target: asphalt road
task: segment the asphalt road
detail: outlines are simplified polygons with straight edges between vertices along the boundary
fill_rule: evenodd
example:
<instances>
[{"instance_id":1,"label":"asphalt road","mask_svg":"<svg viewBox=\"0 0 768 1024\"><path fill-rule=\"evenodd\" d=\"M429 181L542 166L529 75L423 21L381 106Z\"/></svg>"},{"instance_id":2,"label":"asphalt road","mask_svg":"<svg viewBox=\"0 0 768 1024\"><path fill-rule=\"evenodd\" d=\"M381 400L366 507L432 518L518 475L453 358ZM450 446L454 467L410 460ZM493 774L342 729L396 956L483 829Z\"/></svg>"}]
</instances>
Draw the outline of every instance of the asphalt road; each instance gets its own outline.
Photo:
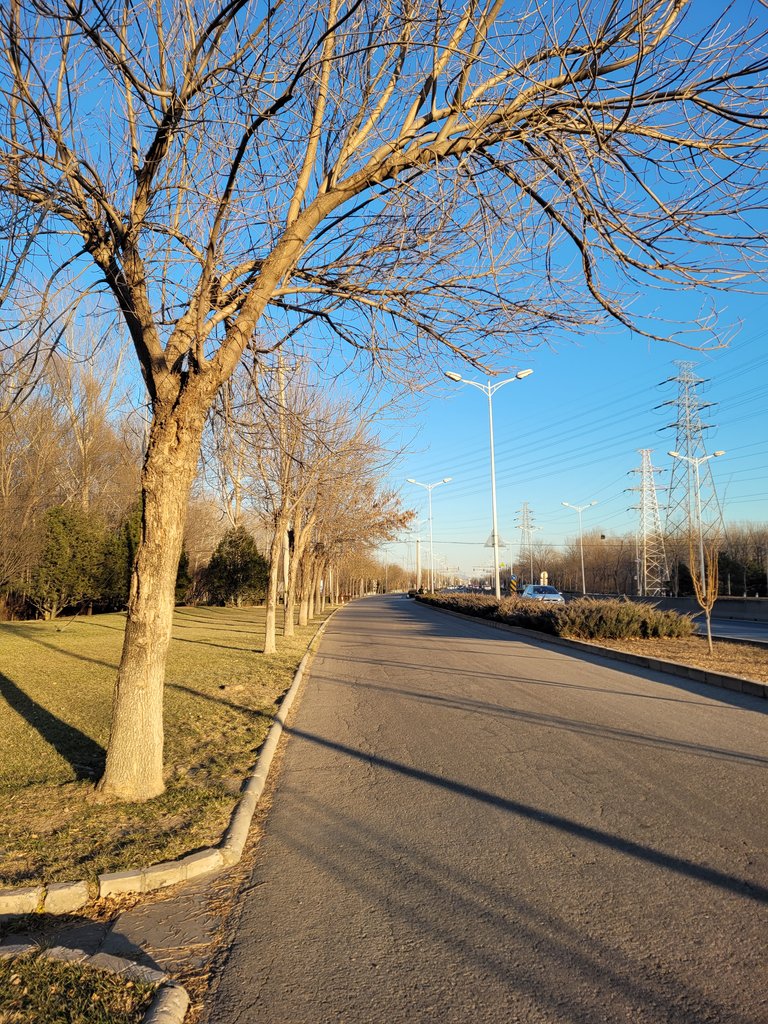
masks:
<instances>
[{"instance_id":1,"label":"asphalt road","mask_svg":"<svg viewBox=\"0 0 768 1024\"><path fill-rule=\"evenodd\" d=\"M711 623L713 636L732 639L746 640L768 644L768 623L745 620L740 620L712 617ZM706 633L706 627L703 617L696 616L700 633Z\"/></svg>"},{"instance_id":2,"label":"asphalt road","mask_svg":"<svg viewBox=\"0 0 768 1024\"><path fill-rule=\"evenodd\" d=\"M768 749L766 702L558 650L431 610L400 596L357 601L335 616L320 646L292 731L254 875L240 897L240 921L208 1009L209 1024L400 1024L422 1022L569 1024L764 1024L768 1019L768 857L766 828Z\"/></svg>"}]
</instances>

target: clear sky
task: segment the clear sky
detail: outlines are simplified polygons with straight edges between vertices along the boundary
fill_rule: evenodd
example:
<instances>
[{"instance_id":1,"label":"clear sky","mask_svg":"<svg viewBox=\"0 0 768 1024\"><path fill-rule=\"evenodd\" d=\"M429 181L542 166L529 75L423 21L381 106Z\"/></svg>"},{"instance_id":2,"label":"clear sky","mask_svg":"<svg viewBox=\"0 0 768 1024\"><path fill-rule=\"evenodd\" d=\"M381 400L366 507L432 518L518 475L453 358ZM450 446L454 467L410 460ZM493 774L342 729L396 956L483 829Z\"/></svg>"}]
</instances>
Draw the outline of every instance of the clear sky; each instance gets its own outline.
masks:
<instances>
[{"instance_id":1,"label":"clear sky","mask_svg":"<svg viewBox=\"0 0 768 1024\"><path fill-rule=\"evenodd\" d=\"M696 362L696 373L710 382L702 388L702 400L717 403L706 411L706 450L726 449L726 455L710 464L726 522L768 521L768 357L768 297L741 296L733 299L731 313L744 319L742 328L728 347L705 353L616 334L542 348L510 358L510 370L533 368L534 375L501 388L493 398L499 531L502 540L513 546L502 553L502 561L516 557L520 545L519 510L527 500L537 530L533 540L559 545L578 535L578 516L560 503L597 504L583 513L584 530L599 528L608 535L636 532L639 512L629 509L640 497L627 489L639 485L640 448L651 448L653 465L665 471L657 476L660 488L670 480L668 450L675 448L675 406L656 407L678 397L675 383L659 384L677 373L676 360ZM419 399L413 422L402 429L407 450L390 477L407 506L419 511L423 568L428 565L428 491L405 482L408 476L429 484L449 475L453 480L432 490L435 562L465 573L492 563L492 552L483 546L492 531L487 399L480 390L445 380L445 386ZM416 527L406 542L389 544L385 556L401 565L414 566ZM451 362L444 367L485 383L482 375Z\"/></svg>"}]
</instances>

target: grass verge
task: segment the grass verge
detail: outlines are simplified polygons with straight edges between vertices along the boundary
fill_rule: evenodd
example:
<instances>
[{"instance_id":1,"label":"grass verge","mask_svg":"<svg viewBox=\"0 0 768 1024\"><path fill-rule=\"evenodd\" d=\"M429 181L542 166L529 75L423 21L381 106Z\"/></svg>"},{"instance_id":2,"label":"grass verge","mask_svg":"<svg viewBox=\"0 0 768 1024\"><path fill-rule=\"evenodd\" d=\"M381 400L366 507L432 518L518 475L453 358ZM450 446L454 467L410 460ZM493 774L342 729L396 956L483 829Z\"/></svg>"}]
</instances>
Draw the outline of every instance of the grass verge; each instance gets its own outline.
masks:
<instances>
[{"instance_id":1,"label":"grass verge","mask_svg":"<svg viewBox=\"0 0 768 1024\"><path fill-rule=\"evenodd\" d=\"M276 712L276 702L285 691L321 620L280 641L277 655L262 655L265 609L190 608L177 610L166 675L166 792L145 804L97 803L91 799L93 783L101 773L108 739L113 686L122 643L123 615L92 616L65 623L0 623L0 718L0 734L4 739L0 767L0 887L78 879L158 862L219 841L245 772L252 764Z\"/></svg>"},{"instance_id":2,"label":"grass verge","mask_svg":"<svg viewBox=\"0 0 768 1024\"><path fill-rule=\"evenodd\" d=\"M112 1024L140 1024L157 986L133 981L77 963L55 961L36 954L27 954L11 960L0 960L0 1024Z\"/></svg>"}]
</instances>

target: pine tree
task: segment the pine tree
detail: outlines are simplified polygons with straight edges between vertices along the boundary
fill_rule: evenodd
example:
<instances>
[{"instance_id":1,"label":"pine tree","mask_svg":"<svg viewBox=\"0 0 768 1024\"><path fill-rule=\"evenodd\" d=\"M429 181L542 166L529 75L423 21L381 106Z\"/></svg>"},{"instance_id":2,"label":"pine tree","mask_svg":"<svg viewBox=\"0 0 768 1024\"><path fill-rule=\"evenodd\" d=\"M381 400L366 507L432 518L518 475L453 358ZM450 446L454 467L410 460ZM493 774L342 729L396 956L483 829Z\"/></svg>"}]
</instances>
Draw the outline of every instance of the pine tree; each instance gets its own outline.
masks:
<instances>
[{"instance_id":1,"label":"pine tree","mask_svg":"<svg viewBox=\"0 0 768 1024\"><path fill-rule=\"evenodd\" d=\"M205 580L211 602L225 604L233 603L239 607L244 603L253 603L264 599L268 578L268 563L258 551L254 538L244 527L240 526L226 532L214 552L205 574Z\"/></svg>"}]
</instances>

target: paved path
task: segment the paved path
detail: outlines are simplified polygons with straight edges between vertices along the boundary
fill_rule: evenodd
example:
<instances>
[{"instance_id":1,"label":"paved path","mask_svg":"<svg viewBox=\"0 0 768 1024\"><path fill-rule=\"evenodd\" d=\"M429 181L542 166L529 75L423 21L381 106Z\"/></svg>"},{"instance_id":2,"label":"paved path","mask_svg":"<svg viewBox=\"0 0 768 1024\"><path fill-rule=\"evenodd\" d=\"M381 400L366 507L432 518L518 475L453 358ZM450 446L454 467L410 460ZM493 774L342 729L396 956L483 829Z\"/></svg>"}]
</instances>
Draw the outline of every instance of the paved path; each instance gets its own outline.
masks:
<instances>
[{"instance_id":1,"label":"paved path","mask_svg":"<svg viewBox=\"0 0 768 1024\"><path fill-rule=\"evenodd\" d=\"M766 850L768 727L765 702L577 655L441 614L399 596L358 601L333 618L314 662L290 741L254 875L241 896L241 917L233 946L207 1010L209 1024L401 1024L417 1022L763 1024L768 1020L768 854Z\"/></svg>"}]
</instances>

